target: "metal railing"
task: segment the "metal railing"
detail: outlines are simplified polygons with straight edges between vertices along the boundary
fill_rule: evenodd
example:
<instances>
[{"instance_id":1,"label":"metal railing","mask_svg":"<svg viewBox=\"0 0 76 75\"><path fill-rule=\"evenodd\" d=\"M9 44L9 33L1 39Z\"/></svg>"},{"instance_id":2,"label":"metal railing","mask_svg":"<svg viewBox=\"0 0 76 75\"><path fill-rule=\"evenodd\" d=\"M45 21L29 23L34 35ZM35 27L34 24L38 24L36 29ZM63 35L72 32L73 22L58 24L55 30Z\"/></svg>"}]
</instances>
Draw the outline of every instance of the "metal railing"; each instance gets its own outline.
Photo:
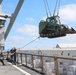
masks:
<instances>
[{"instance_id":1,"label":"metal railing","mask_svg":"<svg viewBox=\"0 0 76 75\"><path fill-rule=\"evenodd\" d=\"M44 69L43 64L44 66L44 60L43 62L44 58L43 60L44 57L51 58L55 59L54 60L55 70L56 75L61 75L59 74L58 61L59 59L68 60L76 60L75 58L67 58L63 57L51 56L41 55L33 54L21 53L17 53L17 63L19 60L18 59L20 56L20 62L21 60L20 64L24 63L23 62L23 54L24 56L26 65L25 63L25 65L29 67L28 64L27 60L28 61L27 57L28 59L28 56L30 56L30 60L32 60L31 65L31 67L29 68L35 69L34 66L34 58L35 56L40 58L41 62L41 71L38 72L44 73Z\"/></svg>"}]
</instances>

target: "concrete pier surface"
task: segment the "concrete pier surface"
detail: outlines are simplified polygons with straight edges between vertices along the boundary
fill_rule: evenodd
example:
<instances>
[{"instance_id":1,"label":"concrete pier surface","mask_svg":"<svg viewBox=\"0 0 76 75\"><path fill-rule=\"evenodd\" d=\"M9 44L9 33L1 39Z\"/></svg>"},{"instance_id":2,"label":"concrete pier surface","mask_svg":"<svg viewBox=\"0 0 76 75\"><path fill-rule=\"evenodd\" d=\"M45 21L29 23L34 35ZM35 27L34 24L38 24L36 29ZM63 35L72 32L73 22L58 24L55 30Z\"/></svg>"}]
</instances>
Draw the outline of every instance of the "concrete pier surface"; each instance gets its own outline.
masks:
<instances>
[{"instance_id":1,"label":"concrete pier surface","mask_svg":"<svg viewBox=\"0 0 76 75\"><path fill-rule=\"evenodd\" d=\"M5 60L4 59L5 65L2 65L1 61L0 64L0 75L42 75L34 71L20 65L13 65Z\"/></svg>"}]
</instances>

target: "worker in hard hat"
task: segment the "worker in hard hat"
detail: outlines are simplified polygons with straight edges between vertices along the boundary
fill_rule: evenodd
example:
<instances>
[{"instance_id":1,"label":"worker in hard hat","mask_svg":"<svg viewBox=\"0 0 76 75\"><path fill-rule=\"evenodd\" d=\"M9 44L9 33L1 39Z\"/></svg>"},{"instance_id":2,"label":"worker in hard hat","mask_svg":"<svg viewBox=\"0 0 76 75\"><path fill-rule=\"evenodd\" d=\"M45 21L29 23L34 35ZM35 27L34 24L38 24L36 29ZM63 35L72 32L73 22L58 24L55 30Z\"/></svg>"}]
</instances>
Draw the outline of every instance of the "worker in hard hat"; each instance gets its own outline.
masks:
<instances>
[{"instance_id":1,"label":"worker in hard hat","mask_svg":"<svg viewBox=\"0 0 76 75\"><path fill-rule=\"evenodd\" d=\"M11 54L12 52L11 59L13 59L16 63L16 51L17 51L16 47L13 47L10 51Z\"/></svg>"},{"instance_id":2,"label":"worker in hard hat","mask_svg":"<svg viewBox=\"0 0 76 75\"><path fill-rule=\"evenodd\" d=\"M8 50L7 53L7 61L12 63L12 64L16 65L16 62L12 59L11 58L12 52L11 54Z\"/></svg>"}]
</instances>

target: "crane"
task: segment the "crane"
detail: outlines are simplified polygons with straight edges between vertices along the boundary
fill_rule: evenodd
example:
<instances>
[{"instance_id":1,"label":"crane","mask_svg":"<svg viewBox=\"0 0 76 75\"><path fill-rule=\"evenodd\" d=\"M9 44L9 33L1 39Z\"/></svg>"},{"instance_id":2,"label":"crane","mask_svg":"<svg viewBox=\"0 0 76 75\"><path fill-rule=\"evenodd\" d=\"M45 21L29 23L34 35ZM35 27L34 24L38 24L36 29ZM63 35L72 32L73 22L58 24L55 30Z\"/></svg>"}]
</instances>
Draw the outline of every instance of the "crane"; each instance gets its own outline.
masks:
<instances>
[{"instance_id":1,"label":"crane","mask_svg":"<svg viewBox=\"0 0 76 75\"><path fill-rule=\"evenodd\" d=\"M11 14L4 14L2 11L2 9L1 4L3 0L0 0L0 50L4 50L4 46L5 40L6 40L9 33L13 25L18 14L24 1L25 0L19 0L19 1L14 12ZM8 17L10 20L7 28L5 32L4 31L4 27L6 26L4 26L7 19Z\"/></svg>"},{"instance_id":2,"label":"crane","mask_svg":"<svg viewBox=\"0 0 76 75\"><path fill-rule=\"evenodd\" d=\"M76 29L75 31L74 28L71 27L70 29L68 25L65 25L60 22L59 12L60 0L56 0L56 3L55 8L53 14L54 15L50 15L51 14L50 11L47 0L44 0L45 7L47 16L46 21L42 20L40 21L39 26L39 33L40 37L44 38L42 37L55 38L65 36L67 35L65 34L75 34L76 33ZM48 14L47 9L49 11L49 15L51 16L48 16ZM57 9L57 14L56 12Z\"/></svg>"}]
</instances>

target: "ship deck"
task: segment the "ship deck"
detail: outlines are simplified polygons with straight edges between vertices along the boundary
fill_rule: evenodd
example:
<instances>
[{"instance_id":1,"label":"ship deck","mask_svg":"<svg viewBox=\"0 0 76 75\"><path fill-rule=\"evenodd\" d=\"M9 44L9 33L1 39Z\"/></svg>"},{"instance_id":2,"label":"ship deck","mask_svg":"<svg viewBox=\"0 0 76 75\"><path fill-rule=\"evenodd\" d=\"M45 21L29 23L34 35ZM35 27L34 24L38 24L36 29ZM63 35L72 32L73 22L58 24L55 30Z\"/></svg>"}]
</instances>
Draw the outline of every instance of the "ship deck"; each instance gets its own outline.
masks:
<instances>
[{"instance_id":1,"label":"ship deck","mask_svg":"<svg viewBox=\"0 0 76 75\"><path fill-rule=\"evenodd\" d=\"M14 65L13 65L5 60L4 59L5 64L4 67L0 61L0 75L42 75L30 69L28 69L28 68L18 64Z\"/></svg>"}]
</instances>

